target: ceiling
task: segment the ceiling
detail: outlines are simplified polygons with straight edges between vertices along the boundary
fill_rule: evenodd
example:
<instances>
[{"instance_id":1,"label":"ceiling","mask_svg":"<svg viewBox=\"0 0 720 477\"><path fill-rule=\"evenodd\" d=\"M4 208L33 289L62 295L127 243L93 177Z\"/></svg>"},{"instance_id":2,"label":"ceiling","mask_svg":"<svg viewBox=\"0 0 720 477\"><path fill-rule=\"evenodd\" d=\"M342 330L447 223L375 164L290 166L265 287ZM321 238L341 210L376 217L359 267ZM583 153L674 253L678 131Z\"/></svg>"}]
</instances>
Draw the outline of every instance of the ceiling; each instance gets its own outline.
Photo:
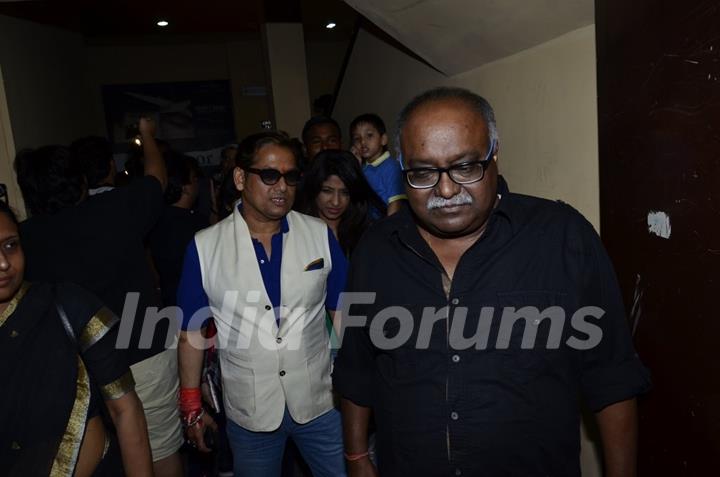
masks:
<instances>
[{"instance_id":1,"label":"ceiling","mask_svg":"<svg viewBox=\"0 0 720 477\"><path fill-rule=\"evenodd\" d=\"M345 0L357 11L443 73L451 75L463 72L545 42L568 32L594 23L594 0Z\"/></svg>"},{"instance_id":2,"label":"ceiling","mask_svg":"<svg viewBox=\"0 0 720 477\"><path fill-rule=\"evenodd\" d=\"M432 66L445 74L454 75L513 54L594 22L594 0L344 0L183 0L0 0L0 14L14 16L79 32L89 39L100 42L104 38L143 37L143 41L167 39L174 42L182 36L213 33L260 34L264 22L295 21L303 23L306 38L314 40L347 40L352 36L359 17L364 16L392 38ZM162 29L156 25L158 19L167 19L171 24ZM338 24L334 30L328 30L324 27L330 20Z\"/></svg>"},{"instance_id":3,"label":"ceiling","mask_svg":"<svg viewBox=\"0 0 720 477\"><path fill-rule=\"evenodd\" d=\"M78 32L88 37L150 35L181 35L211 33L259 33L265 21L302 21L308 37L336 38L349 37L353 31L357 15L353 9L340 0L106 0L34 0L14 1L0 0L0 14L17 17ZM155 22L164 18L171 24L164 28L158 27ZM338 24L334 30L327 30L324 26L331 20Z\"/></svg>"}]
</instances>

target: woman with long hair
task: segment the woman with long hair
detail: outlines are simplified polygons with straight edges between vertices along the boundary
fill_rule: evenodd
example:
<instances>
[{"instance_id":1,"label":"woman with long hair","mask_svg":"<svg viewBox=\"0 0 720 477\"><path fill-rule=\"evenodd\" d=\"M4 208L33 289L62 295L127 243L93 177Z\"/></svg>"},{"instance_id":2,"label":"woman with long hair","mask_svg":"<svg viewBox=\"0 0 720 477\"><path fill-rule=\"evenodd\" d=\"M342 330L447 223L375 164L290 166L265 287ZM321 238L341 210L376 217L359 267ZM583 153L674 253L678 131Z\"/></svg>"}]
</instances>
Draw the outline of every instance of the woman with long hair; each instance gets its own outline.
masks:
<instances>
[{"instance_id":1,"label":"woman with long hair","mask_svg":"<svg viewBox=\"0 0 720 477\"><path fill-rule=\"evenodd\" d=\"M345 254L349 256L364 232L372 222L370 211L374 208L384 216L386 212L386 206L369 185L356 158L350 152L338 150L325 150L316 155L309 167L305 172L298 207L298 211L320 218L325 221L335 234Z\"/></svg>"}]
</instances>

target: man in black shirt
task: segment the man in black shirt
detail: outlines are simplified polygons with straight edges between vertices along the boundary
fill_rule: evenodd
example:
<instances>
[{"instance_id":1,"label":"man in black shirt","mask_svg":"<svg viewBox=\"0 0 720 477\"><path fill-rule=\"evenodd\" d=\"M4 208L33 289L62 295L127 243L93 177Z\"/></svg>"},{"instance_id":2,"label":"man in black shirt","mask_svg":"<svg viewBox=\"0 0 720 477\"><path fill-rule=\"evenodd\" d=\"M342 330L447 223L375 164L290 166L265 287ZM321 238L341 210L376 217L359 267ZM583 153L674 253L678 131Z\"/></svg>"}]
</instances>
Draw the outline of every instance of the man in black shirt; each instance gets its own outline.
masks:
<instances>
[{"instance_id":1,"label":"man in black shirt","mask_svg":"<svg viewBox=\"0 0 720 477\"><path fill-rule=\"evenodd\" d=\"M207 218L193 210L198 198L199 182L201 171L195 159L172 151L166 155L168 170L168 185L164 194L165 207L148 239L148 243L159 279L163 306L175 306L177 302L176 295L182 272L183 261L188 244L192 241L196 233L210 225Z\"/></svg>"},{"instance_id":2,"label":"man in black shirt","mask_svg":"<svg viewBox=\"0 0 720 477\"><path fill-rule=\"evenodd\" d=\"M372 410L376 421L378 468L381 476L580 476L579 454L580 398L596 415L602 437L607 476L634 476L637 428L635 396L649 388L648 374L634 352L613 268L593 228L578 212L564 204L511 193L497 170L497 134L493 110L485 100L466 90L441 87L418 96L400 113L399 132L410 208L378 224L365 236L353 255L347 291L375 295L346 297L344 317L345 334L334 370L334 384L341 397L349 476L377 475L367 455L367 426Z\"/></svg>"},{"instance_id":3,"label":"man in black shirt","mask_svg":"<svg viewBox=\"0 0 720 477\"><path fill-rule=\"evenodd\" d=\"M176 351L166 348L167 335L174 336L176 325L169 329L168 319L160 320L152 333L154 323L145 323L146 309L161 305L143 242L160 215L163 205L163 193L167 180L165 164L154 138L155 127L151 120L142 118L140 124L144 155L144 177L135 180L127 186L88 197L87 183L82 166L70 149L59 146L48 146L19 153L15 163L20 187L31 217L21 224L21 235L27 259L26 279L56 282L74 282L95 293L121 320L117 347L128 350L127 355L136 385L135 389L143 405L147 421L155 476L182 476L182 464L177 452L183 443L182 431L176 404L178 381ZM130 313L124 313L126 302L131 303L130 294L137 294L136 307L129 306Z\"/></svg>"}]
</instances>

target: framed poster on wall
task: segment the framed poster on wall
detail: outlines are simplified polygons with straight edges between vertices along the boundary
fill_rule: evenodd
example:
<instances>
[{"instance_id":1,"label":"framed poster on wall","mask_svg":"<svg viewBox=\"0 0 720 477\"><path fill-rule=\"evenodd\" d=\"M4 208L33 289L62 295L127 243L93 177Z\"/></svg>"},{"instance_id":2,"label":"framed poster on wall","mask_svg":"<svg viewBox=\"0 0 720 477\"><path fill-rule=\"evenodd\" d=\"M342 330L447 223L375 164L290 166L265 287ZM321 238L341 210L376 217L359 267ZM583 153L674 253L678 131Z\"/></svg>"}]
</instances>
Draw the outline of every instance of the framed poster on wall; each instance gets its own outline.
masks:
<instances>
[{"instance_id":1,"label":"framed poster on wall","mask_svg":"<svg viewBox=\"0 0 720 477\"><path fill-rule=\"evenodd\" d=\"M210 167L219 163L222 148L227 144L236 142L234 125L232 96L229 81L224 80L210 81L178 82L144 84L114 85L103 85L102 91L108 135L114 146L117 155L127 153L130 142L137 133L137 126L140 115L148 115L154 118L158 127L158 138L168 143L171 148L197 158L202 167Z\"/></svg>"}]
</instances>

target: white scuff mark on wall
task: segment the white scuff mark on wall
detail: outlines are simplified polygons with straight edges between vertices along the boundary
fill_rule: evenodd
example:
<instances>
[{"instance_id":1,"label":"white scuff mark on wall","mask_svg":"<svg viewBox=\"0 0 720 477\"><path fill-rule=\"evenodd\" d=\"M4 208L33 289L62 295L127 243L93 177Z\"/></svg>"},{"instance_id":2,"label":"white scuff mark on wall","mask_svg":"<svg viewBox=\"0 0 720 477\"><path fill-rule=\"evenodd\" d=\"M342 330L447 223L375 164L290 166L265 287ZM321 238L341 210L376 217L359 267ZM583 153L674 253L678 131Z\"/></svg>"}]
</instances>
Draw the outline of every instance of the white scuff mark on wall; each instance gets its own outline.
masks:
<instances>
[{"instance_id":1,"label":"white scuff mark on wall","mask_svg":"<svg viewBox=\"0 0 720 477\"><path fill-rule=\"evenodd\" d=\"M653 234L665 239L669 239L671 235L671 228L670 217L665 212L659 211L649 211L647 220L649 233Z\"/></svg>"}]
</instances>

